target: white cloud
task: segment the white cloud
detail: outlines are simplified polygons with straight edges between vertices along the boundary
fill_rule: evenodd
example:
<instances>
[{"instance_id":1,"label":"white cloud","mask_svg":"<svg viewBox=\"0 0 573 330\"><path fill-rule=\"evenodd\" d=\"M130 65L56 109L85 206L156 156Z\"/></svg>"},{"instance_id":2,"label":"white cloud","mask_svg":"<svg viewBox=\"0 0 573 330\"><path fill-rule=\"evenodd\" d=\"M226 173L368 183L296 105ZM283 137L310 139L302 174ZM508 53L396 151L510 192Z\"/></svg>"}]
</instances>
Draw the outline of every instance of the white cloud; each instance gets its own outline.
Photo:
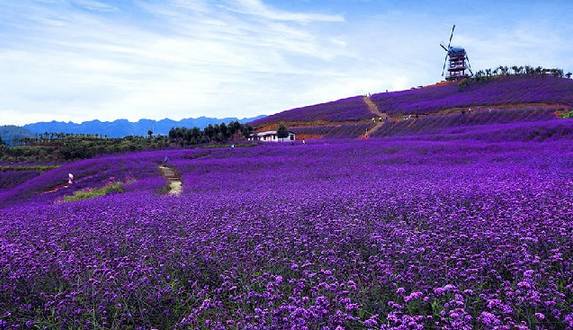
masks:
<instances>
[{"instance_id":1,"label":"white cloud","mask_svg":"<svg viewBox=\"0 0 573 330\"><path fill-rule=\"evenodd\" d=\"M260 0L234 0L236 6L233 6L234 10L241 13L257 16L266 19L282 21L291 21L303 23L316 22L343 22L345 17L338 15L331 15L311 13L290 12L274 9L266 5Z\"/></svg>"},{"instance_id":2,"label":"white cloud","mask_svg":"<svg viewBox=\"0 0 573 330\"><path fill-rule=\"evenodd\" d=\"M79 6L85 9L90 10L108 12L113 12L118 10L117 8L109 4L94 0L71 0L71 3Z\"/></svg>"}]
</instances>

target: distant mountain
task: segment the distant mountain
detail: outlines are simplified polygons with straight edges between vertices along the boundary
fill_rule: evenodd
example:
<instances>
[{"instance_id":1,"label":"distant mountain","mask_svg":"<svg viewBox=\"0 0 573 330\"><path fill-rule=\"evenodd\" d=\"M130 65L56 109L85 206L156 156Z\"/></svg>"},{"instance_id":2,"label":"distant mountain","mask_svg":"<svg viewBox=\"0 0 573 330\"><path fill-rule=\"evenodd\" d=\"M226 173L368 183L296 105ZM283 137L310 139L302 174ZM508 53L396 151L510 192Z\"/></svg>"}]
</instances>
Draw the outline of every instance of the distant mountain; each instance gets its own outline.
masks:
<instances>
[{"instance_id":1,"label":"distant mountain","mask_svg":"<svg viewBox=\"0 0 573 330\"><path fill-rule=\"evenodd\" d=\"M34 134L47 133L95 134L104 135L110 137L139 136L146 136L149 129L155 134L168 134L169 130L174 127L194 127L203 128L211 124L229 123L237 120L242 123L246 123L266 117L262 115L256 117L239 119L234 117L222 118L216 118L204 117L183 119L179 121L168 119L158 120L142 119L136 122L131 122L125 119L121 119L110 122L104 122L96 120L79 123L54 121L50 122L41 122L24 125L24 129Z\"/></svg>"},{"instance_id":2,"label":"distant mountain","mask_svg":"<svg viewBox=\"0 0 573 330\"><path fill-rule=\"evenodd\" d=\"M7 126L0 126L0 137L3 142L9 145L13 145L17 140L28 137L32 137L35 135L27 129L17 126L9 125Z\"/></svg>"}]
</instances>

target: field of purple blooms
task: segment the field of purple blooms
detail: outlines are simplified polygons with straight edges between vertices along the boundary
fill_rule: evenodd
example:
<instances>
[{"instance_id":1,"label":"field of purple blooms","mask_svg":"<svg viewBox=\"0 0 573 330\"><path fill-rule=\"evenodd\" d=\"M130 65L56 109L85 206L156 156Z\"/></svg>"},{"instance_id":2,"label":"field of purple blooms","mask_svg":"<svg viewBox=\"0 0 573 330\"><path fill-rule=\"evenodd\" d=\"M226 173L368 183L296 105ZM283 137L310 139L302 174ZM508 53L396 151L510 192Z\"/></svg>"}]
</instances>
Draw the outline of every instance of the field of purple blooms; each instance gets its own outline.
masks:
<instances>
[{"instance_id":1,"label":"field of purple blooms","mask_svg":"<svg viewBox=\"0 0 573 330\"><path fill-rule=\"evenodd\" d=\"M407 114L425 114L453 108L479 106L542 103L560 104L573 107L573 79L538 76L510 76L508 77L499 77L490 81L476 82L462 88L458 84L436 85L402 91L373 94L371 98L378 106L381 111L390 115ZM256 126L281 122L302 122L325 121L329 122L369 120L373 117L360 96L350 98L286 111L266 117L252 123Z\"/></svg>"},{"instance_id":2,"label":"field of purple blooms","mask_svg":"<svg viewBox=\"0 0 573 330\"><path fill-rule=\"evenodd\" d=\"M283 121L290 122L295 122L300 121L304 122L323 121L355 121L373 117L365 103L362 96L353 97L339 100L285 111L254 121L250 124L257 126Z\"/></svg>"},{"instance_id":3,"label":"field of purple blooms","mask_svg":"<svg viewBox=\"0 0 573 330\"><path fill-rule=\"evenodd\" d=\"M270 144L247 148L194 149L132 153L70 163L30 179L0 195L0 328L277 329L420 329L425 328L476 329L573 329L573 146L570 139L557 137L542 140L516 139L508 143L503 134L496 140L457 139L452 141L421 139L322 140L305 144ZM128 182L126 192L78 202L62 203L61 198L75 190L119 180ZM160 188L166 184L157 167L165 157L182 176L184 191L180 197L163 196ZM76 173L78 187L45 193L66 179L68 172ZM531 133L526 124L514 135Z\"/></svg>"},{"instance_id":4,"label":"field of purple blooms","mask_svg":"<svg viewBox=\"0 0 573 330\"><path fill-rule=\"evenodd\" d=\"M9 188L11 188L32 178L42 173L41 172L32 170L24 170L26 171L18 170L19 171L13 170L5 170L0 172L0 192Z\"/></svg>"},{"instance_id":5,"label":"field of purple blooms","mask_svg":"<svg viewBox=\"0 0 573 330\"><path fill-rule=\"evenodd\" d=\"M382 124L374 133L370 134L371 137L413 137L422 135L424 139L435 139L439 136L443 136L447 139L458 139L463 132L463 139L470 138L468 132L477 132L471 138L480 139L491 139L493 133L493 139L499 139L493 131L502 131L529 130L536 125L541 130L546 130L548 134L571 135L573 124L569 121L558 120L554 109L539 107L532 107L528 109L482 109L464 113L455 113L423 116L400 120L390 120ZM305 136L327 138L358 138L374 126L371 122L352 123L296 127L289 128L301 137ZM528 134L520 133L515 137L519 140L530 139ZM556 131L552 128L563 126L564 129ZM535 134L539 130L532 130L531 134ZM545 138L541 133L540 139ZM488 133L483 133L483 128ZM516 125L504 125L513 123Z\"/></svg>"},{"instance_id":6,"label":"field of purple blooms","mask_svg":"<svg viewBox=\"0 0 573 330\"><path fill-rule=\"evenodd\" d=\"M441 132L445 132L449 134L456 131L462 131L471 128L479 130L483 127L489 130L493 124L496 128L500 125L515 123L516 127L526 125L531 122L542 122L553 121L556 123L565 123L563 120L557 119L554 109L533 108L531 109L498 109L482 110L463 113L457 113L421 116L399 121L386 121L374 135L378 137L429 134L435 134ZM513 126L507 125L508 128Z\"/></svg>"},{"instance_id":7,"label":"field of purple blooms","mask_svg":"<svg viewBox=\"0 0 573 330\"><path fill-rule=\"evenodd\" d=\"M385 112L391 114L401 113L406 114L429 113L451 108L476 106L481 105L538 103L556 103L573 106L573 83L571 79L537 76L525 77L499 77L491 81L474 83L464 88L460 88L456 83L442 86L434 86L397 92L374 94L371 99Z\"/></svg>"},{"instance_id":8,"label":"field of purple blooms","mask_svg":"<svg viewBox=\"0 0 573 330\"><path fill-rule=\"evenodd\" d=\"M443 141L464 140L470 140L488 142L498 142L502 141L511 142L539 142L559 140L573 140L573 121L569 120L548 120L546 121L536 121L520 123L480 125L476 126L472 125L453 127L441 130L435 133L414 135L394 136L393 139L404 138L402 139L413 140L419 139L424 140Z\"/></svg>"},{"instance_id":9,"label":"field of purple blooms","mask_svg":"<svg viewBox=\"0 0 573 330\"><path fill-rule=\"evenodd\" d=\"M298 135L303 136L307 135L310 136L319 136L322 138L347 138L358 137L365 133L372 125L372 124L368 122L366 123L351 123L314 126L293 127L289 128Z\"/></svg>"},{"instance_id":10,"label":"field of purple blooms","mask_svg":"<svg viewBox=\"0 0 573 330\"><path fill-rule=\"evenodd\" d=\"M123 182L129 184L125 187L129 190L147 190L151 188L162 189L163 182L158 172L157 165L164 157L160 155L152 153L144 157L148 153L134 153L83 160L67 164L52 170L40 173L36 172L32 175L30 180L22 181L18 172L12 171L2 174L3 185L7 187L13 186L13 188L0 190L0 206L10 206L24 201L29 204L42 204L59 200L65 195L70 195L79 190L90 188L99 188L111 182ZM72 186L66 187L69 172L77 178ZM21 184L15 184L14 182L22 182ZM8 182L11 178L12 182Z\"/></svg>"}]
</instances>

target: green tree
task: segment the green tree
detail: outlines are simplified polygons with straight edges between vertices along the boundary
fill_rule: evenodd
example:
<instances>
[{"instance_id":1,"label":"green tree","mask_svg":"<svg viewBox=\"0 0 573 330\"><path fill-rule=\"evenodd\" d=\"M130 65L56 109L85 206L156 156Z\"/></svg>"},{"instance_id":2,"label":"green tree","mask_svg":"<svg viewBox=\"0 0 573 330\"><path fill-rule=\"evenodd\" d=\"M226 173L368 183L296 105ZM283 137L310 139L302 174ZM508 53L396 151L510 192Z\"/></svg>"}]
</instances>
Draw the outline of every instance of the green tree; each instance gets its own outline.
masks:
<instances>
[{"instance_id":1,"label":"green tree","mask_svg":"<svg viewBox=\"0 0 573 330\"><path fill-rule=\"evenodd\" d=\"M153 135L153 131L152 130L148 130L147 133L147 134L149 138L150 139L151 139Z\"/></svg>"},{"instance_id":2,"label":"green tree","mask_svg":"<svg viewBox=\"0 0 573 330\"><path fill-rule=\"evenodd\" d=\"M281 123L278 128L277 131L277 137L280 138L287 138L289 135L288 129L284 123Z\"/></svg>"}]
</instances>

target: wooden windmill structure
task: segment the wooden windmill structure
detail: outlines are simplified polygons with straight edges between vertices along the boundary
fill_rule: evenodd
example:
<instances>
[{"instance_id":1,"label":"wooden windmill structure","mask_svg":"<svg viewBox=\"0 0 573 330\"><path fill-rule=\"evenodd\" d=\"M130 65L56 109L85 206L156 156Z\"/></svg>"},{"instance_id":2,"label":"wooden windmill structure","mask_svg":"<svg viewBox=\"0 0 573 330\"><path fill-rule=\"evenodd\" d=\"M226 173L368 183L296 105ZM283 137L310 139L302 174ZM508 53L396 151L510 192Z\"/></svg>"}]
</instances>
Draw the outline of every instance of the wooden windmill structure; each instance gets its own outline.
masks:
<instances>
[{"instance_id":1,"label":"wooden windmill structure","mask_svg":"<svg viewBox=\"0 0 573 330\"><path fill-rule=\"evenodd\" d=\"M464 48L458 47L452 47L451 44L454 34L455 29L456 25L453 25L451 33L447 47L442 43L439 44L446 52L442 72L442 76L448 81L453 81L462 79L470 77L473 74L469 60L469 58ZM447 66L447 76L446 73L446 64Z\"/></svg>"}]
</instances>

